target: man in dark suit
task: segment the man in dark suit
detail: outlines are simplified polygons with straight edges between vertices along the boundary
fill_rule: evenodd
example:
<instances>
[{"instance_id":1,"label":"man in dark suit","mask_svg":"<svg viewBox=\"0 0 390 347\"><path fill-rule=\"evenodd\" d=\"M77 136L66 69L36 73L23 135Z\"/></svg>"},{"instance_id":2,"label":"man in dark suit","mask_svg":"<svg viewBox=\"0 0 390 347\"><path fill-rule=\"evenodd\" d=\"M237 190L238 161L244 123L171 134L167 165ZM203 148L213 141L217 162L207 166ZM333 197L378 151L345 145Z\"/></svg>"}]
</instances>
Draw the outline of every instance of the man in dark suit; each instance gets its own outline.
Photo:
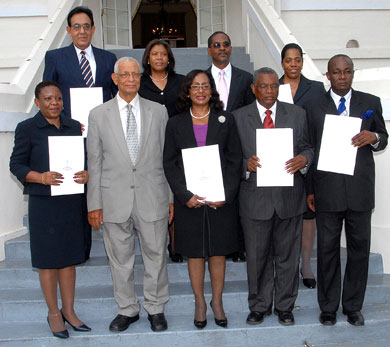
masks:
<instances>
[{"instance_id":1,"label":"man in dark suit","mask_svg":"<svg viewBox=\"0 0 390 347\"><path fill-rule=\"evenodd\" d=\"M43 76L43 80L53 80L59 83L63 97L64 110L65 116L71 116L70 105L70 88L91 87L102 87L103 91L103 102L107 101L116 95L117 89L111 78L116 60L116 56L112 53L92 46L91 43L95 29L92 11L88 8L79 6L70 11L67 18L68 25L67 32L72 38L73 43L69 46L49 51L45 54L45 68ZM85 75L90 69L88 76L84 79Z\"/></svg>"},{"instance_id":2,"label":"man in dark suit","mask_svg":"<svg viewBox=\"0 0 390 347\"><path fill-rule=\"evenodd\" d=\"M240 137L243 153L246 176L241 183L239 195L239 212L244 233L247 256L247 265L249 293L248 297L250 313L247 318L247 324L261 324L266 316L271 313L273 304L280 323L284 325L294 325L294 317L292 312L298 292L298 276L302 223L302 215L306 208L303 174L310 165L313 157L313 151L308 138L308 132L305 111L297 106L277 101L279 86L277 73L269 68L261 68L255 72L252 87L257 100L251 104L233 112ZM256 157L256 129L273 128L293 128L293 135L294 157L286 162L286 171L294 175L294 185L290 187L257 187L256 171L261 167L261 158Z\"/></svg>"},{"instance_id":3,"label":"man in dark suit","mask_svg":"<svg viewBox=\"0 0 390 347\"><path fill-rule=\"evenodd\" d=\"M382 114L380 99L372 95L351 89L354 73L352 60L347 55L337 55L329 60L327 76L332 86L328 93L303 105L307 112L310 137L315 150L315 159L308 176L311 183L308 187L308 205L316 214L318 237L318 300L321 311L319 319L323 325L334 325L336 321L336 313L339 307L341 292L340 241L342 227L344 221L347 243L347 261L344 278L342 300L343 313L347 315L348 322L355 326L364 325L364 318L360 311L363 304L367 280L370 246L371 224L371 214L374 207L374 188L375 173L373 152L386 148L388 136ZM345 116L362 118L361 132L351 139L352 145L358 147L354 172L353 176L316 170L321 143L325 114L339 114Z\"/></svg>"}]
</instances>

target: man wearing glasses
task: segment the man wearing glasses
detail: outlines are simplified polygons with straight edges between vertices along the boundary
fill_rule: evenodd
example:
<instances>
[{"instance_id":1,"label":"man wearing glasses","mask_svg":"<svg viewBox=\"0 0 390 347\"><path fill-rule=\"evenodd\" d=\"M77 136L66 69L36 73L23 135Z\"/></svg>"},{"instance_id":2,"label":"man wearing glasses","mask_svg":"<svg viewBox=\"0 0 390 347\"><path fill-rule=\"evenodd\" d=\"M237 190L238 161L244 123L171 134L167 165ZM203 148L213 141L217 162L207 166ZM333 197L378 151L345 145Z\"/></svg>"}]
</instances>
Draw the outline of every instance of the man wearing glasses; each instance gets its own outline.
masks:
<instances>
[{"instance_id":1,"label":"man wearing glasses","mask_svg":"<svg viewBox=\"0 0 390 347\"><path fill-rule=\"evenodd\" d=\"M119 89L116 97L92 110L89 117L89 128L87 140L89 181L87 194L88 210L88 220L93 228L98 229L102 226L104 242L110 265L113 280L114 294L118 307L118 314L110 324L109 329L114 332L122 332L139 319L140 305L136 292L134 277L135 255L134 251L135 233L140 243L144 268L144 295L143 306L147 313L153 331L167 330L167 322L164 315L164 307L169 298L166 249L167 233L167 224L173 219L173 204L169 204L171 195L163 168L163 150L165 135L165 129L168 118L167 109L158 103L150 101L139 96L138 91L140 87L140 69L137 61L130 57L122 57L116 62L112 79Z\"/></svg>"},{"instance_id":2,"label":"man wearing glasses","mask_svg":"<svg viewBox=\"0 0 390 347\"><path fill-rule=\"evenodd\" d=\"M92 11L85 7L79 6L70 11L67 18L67 31L73 42L70 46L48 51L45 56L45 68L43 76L43 80L53 80L59 83L63 98L64 112L66 116L71 117L70 102L70 88L91 87L102 87L103 91L103 102L107 101L116 95L117 89L111 78L111 74L113 70L116 60L116 56L112 53L92 46L91 43L95 29Z\"/></svg>"}]
</instances>

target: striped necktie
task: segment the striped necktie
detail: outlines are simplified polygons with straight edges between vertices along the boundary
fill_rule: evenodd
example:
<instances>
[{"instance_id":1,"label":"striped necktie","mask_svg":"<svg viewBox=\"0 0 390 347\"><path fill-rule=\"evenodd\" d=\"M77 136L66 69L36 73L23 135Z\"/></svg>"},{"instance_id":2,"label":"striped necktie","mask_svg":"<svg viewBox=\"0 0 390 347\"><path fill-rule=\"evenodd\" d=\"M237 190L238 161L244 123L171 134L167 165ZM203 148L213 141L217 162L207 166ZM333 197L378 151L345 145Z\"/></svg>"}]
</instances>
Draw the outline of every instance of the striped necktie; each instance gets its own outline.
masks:
<instances>
[{"instance_id":1,"label":"striped necktie","mask_svg":"<svg viewBox=\"0 0 390 347\"><path fill-rule=\"evenodd\" d=\"M94 83L91 68L88 60L85 56L86 52L84 51L82 51L80 52L81 56L80 67L82 76L85 82L87 87L89 87L89 88L94 86Z\"/></svg>"},{"instance_id":2,"label":"striped necktie","mask_svg":"<svg viewBox=\"0 0 390 347\"><path fill-rule=\"evenodd\" d=\"M138 149L138 142L137 125L135 117L133 112L132 111L132 107L129 103L127 106L127 125L126 140L130 157L133 164L135 165L136 161L137 161Z\"/></svg>"}]
</instances>

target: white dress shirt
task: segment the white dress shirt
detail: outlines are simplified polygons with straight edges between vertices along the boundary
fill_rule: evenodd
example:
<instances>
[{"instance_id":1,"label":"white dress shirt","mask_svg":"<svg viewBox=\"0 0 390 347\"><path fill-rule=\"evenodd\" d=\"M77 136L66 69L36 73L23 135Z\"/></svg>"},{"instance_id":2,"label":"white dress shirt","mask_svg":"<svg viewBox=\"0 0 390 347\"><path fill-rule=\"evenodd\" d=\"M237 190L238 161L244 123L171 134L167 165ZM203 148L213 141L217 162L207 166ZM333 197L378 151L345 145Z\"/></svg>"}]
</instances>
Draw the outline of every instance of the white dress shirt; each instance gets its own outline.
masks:
<instances>
[{"instance_id":1,"label":"white dress shirt","mask_svg":"<svg viewBox=\"0 0 390 347\"><path fill-rule=\"evenodd\" d=\"M225 73L224 77L227 85L228 94L229 94L231 82L232 72L232 68L230 63L223 69L222 69ZM219 89L219 81L220 77L219 73L221 70L213 64L212 63L211 72L211 73L215 82L218 93L219 92L218 87Z\"/></svg>"},{"instance_id":2,"label":"white dress shirt","mask_svg":"<svg viewBox=\"0 0 390 347\"><path fill-rule=\"evenodd\" d=\"M81 51L83 51L86 53L85 56L89 63L91 70L93 78L94 84L96 81L96 63L91 45L85 49L83 50L80 49L74 45L77 55L80 64L82 56Z\"/></svg>"},{"instance_id":3,"label":"white dress shirt","mask_svg":"<svg viewBox=\"0 0 390 347\"><path fill-rule=\"evenodd\" d=\"M137 94L135 98L129 103L132 107L132 111L135 117L137 128L138 142L140 145L141 131L141 116L140 112L139 95ZM122 126L125 138L126 138L127 134L127 107L128 103L123 99L119 96L119 91L117 95L118 104Z\"/></svg>"},{"instance_id":4,"label":"white dress shirt","mask_svg":"<svg viewBox=\"0 0 390 347\"><path fill-rule=\"evenodd\" d=\"M352 92L351 88L348 93L344 96L345 100L345 103L346 111L342 113L343 116L347 116L347 118L350 114L350 104ZM334 93L332 89L330 89L330 95L332 98L336 106L336 109L338 109L340 102L341 96L340 96L335 93Z\"/></svg>"},{"instance_id":5,"label":"white dress shirt","mask_svg":"<svg viewBox=\"0 0 390 347\"><path fill-rule=\"evenodd\" d=\"M259 112L262 123L264 123L264 118L265 120L266 115L265 111L268 109L264 107L256 100L256 104ZM269 110L273 111L272 112L271 117L273 121L275 127L275 123L276 107L277 103L275 102Z\"/></svg>"}]
</instances>

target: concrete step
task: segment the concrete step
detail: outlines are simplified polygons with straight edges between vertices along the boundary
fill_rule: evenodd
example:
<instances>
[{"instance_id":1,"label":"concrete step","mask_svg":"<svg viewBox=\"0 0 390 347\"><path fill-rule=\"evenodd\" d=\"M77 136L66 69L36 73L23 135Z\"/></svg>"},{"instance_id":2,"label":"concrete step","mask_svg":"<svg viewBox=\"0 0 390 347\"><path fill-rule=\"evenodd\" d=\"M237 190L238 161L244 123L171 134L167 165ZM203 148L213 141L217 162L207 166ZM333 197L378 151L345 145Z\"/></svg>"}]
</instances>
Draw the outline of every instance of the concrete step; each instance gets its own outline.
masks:
<instances>
[{"instance_id":1,"label":"concrete step","mask_svg":"<svg viewBox=\"0 0 390 347\"><path fill-rule=\"evenodd\" d=\"M2 322L35 322L47 314L47 308L40 288L16 289L0 289L0 316ZM117 313L113 292L112 285L76 287L76 300L75 307L80 317L87 317L92 320L103 318L109 319ZM247 296L248 298L247 280L229 281L225 283L224 294L223 298L225 311L229 315L248 311ZM170 284L170 299L166 306L165 312L172 315L179 313L192 315L194 308L194 301L191 287L189 282ZM390 275L370 275L365 298L365 305L377 305L390 303ZM304 287L300 281L299 294L296 303L296 310L300 310L318 307L317 300L317 291ZM206 281L205 286L206 303L210 301L212 292L210 282ZM141 303L143 300L143 284L137 284L136 289Z\"/></svg>"},{"instance_id":2,"label":"concrete step","mask_svg":"<svg viewBox=\"0 0 390 347\"><path fill-rule=\"evenodd\" d=\"M245 321L248 312L241 312L232 314L226 313L230 323L228 329L223 329L215 325L212 314L208 312L208 324L204 330L197 330L193 325L193 314L171 313L166 314L169 327L167 331L159 333L153 333L146 318L146 314L142 311L140 320L129 327L124 333L112 333L108 331L108 326L111 319L87 320L87 317L81 317L93 330L88 333L82 333L69 330L70 340L62 340L52 336L44 316L35 322L16 324L12 322L0 322L0 344L5 347L68 346L92 346L96 347L137 346L210 346L326 346L388 346L390 342L390 304L384 304L380 305L366 305L362 311L366 319L366 325L362 327L353 327L346 322L346 317L338 313L338 323L331 327L324 327L318 321L319 309L315 308L300 309L294 311L296 323L294 326L286 327L280 325L275 315L266 318L263 324L256 326L248 326Z\"/></svg>"}]
</instances>

